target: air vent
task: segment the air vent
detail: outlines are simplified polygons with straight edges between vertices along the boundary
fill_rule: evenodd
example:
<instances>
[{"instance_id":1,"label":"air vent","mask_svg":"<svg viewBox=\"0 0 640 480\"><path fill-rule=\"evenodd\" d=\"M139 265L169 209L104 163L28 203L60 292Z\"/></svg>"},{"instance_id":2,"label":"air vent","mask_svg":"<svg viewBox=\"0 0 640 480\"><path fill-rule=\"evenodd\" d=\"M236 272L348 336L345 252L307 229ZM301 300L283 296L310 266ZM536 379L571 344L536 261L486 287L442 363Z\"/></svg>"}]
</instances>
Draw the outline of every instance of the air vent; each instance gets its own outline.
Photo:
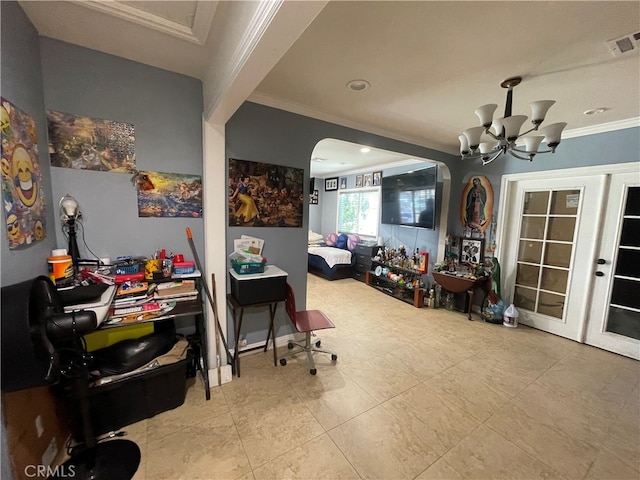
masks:
<instances>
[{"instance_id":1,"label":"air vent","mask_svg":"<svg viewBox=\"0 0 640 480\"><path fill-rule=\"evenodd\" d=\"M606 41L613 55L616 56L629 55L633 53L637 54L640 50L640 32L629 34L617 39Z\"/></svg>"}]
</instances>

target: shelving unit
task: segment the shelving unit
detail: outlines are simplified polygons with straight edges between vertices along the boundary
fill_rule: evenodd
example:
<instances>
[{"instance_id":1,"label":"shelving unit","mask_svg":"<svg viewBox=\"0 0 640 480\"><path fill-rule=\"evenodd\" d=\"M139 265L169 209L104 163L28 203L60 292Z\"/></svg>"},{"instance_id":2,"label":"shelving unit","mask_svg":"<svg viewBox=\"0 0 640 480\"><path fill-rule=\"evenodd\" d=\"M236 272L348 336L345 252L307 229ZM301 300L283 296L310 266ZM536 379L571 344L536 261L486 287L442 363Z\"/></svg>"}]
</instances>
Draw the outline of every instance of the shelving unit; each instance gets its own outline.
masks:
<instances>
[{"instance_id":1,"label":"shelving unit","mask_svg":"<svg viewBox=\"0 0 640 480\"><path fill-rule=\"evenodd\" d=\"M400 274L405 278L412 282L416 280L422 280L424 273L415 270L411 270L380 262L374 260L371 264L372 270L366 271L366 284L386 294L410 304L417 308L424 307L424 297L425 289L410 287L405 284L401 284L383 275L377 276L374 271L377 266L386 267L393 273Z\"/></svg>"}]
</instances>

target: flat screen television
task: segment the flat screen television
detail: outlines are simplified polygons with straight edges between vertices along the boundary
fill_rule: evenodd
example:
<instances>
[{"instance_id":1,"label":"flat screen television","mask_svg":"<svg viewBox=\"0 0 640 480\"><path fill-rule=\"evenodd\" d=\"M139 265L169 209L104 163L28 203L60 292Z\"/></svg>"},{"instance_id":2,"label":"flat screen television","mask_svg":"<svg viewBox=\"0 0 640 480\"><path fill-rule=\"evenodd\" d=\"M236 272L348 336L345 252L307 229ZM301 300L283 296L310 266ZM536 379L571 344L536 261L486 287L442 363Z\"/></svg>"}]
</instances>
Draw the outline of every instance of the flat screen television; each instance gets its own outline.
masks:
<instances>
[{"instance_id":1,"label":"flat screen television","mask_svg":"<svg viewBox=\"0 0 640 480\"><path fill-rule=\"evenodd\" d=\"M429 167L401 174L382 178L382 216L381 223L400 225L430 229L435 229L435 214L437 179L437 166Z\"/></svg>"}]
</instances>

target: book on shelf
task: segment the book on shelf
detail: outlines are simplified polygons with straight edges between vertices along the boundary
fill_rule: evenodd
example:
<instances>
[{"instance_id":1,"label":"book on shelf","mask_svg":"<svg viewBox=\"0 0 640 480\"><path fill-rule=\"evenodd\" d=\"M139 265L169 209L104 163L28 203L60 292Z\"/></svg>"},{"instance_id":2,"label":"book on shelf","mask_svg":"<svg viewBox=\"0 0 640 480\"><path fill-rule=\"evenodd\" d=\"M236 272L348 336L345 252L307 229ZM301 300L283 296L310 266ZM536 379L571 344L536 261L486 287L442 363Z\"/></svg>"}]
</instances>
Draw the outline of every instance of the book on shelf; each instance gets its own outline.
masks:
<instances>
[{"instance_id":1,"label":"book on shelf","mask_svg":"<svg viewBox=\"0 0 640 480\"><path fill-rule=\"evenodd\" d=\"M163 283L159 283L154 294L154 298L159 299L186 297L195 297L198 293L195 287L195 281L183 279L184 280Z\"/></svg>"},{"instance_id":2,"label":"book on shelf","mask_svg":"<svg viewBox=\"0 0 640 480\"><path fill-rule=\"evenodd\" d=\"M131 296L116 298L113 301L113 305L120 306L125 305L140 304L150 300L153 298L153 294L148 294L144 291L143 293Z\"/></svg>"},{"instance_id":3,"label":"book on shelf","mask_svg":"<svg viewBox=\"0 0 640 480\"><path fill-rule=\"evenodd\" d=\"M119 285L116 294L116 299L120 298L124 298L138 296L142 294L146 295L149 289L149 284L145 281L128 281Z\"/></svg>"}]
</instances>

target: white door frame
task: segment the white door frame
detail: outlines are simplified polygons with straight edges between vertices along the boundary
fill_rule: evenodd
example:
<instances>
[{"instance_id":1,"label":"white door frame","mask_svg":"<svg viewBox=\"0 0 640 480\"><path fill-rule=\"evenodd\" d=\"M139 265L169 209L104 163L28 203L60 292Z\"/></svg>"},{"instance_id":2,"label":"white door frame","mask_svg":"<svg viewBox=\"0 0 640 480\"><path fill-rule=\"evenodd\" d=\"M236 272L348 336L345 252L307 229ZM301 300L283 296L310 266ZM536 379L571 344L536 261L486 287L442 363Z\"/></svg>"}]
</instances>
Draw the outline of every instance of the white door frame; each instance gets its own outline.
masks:
<instances>
[{"instance_id":1,"label":"white door frame","mask_svg":"<svg viewBox=\"0 0 640 480\"><path fill-rule=\"evenodd\" d=\"M537 180L578 177L583 176L633 172L638 172L639 162L630 162L619 164L607 164L596 166L543 171L503 175L501 183L499 210L500 214L498 218L496 235L497 243L496 255L498 259L504 258L507 253L503 251L503 247L506 243L507 236L505 216L509 209L508 201L513 191L517 186L517 182L531 180ZM506 273L503 268L501 281L503 294L512 291L512 285L506 285ZM587 322L584 321L579 334L576 340L583 343L586 336ZM595 276L590 275L586 285L589 292L593 292ZM512 298L504 298L505 306L512 302ZM603 215L598 215L602 223ZM590 310L591 305L587 305L587 311ZM599 243L593 247L599 249ZM602 228L600 223L597 228ZM605 208L603 203L601 209ZM593 295L588 295L589 299Z\"/></svg>"}]
</instances>

